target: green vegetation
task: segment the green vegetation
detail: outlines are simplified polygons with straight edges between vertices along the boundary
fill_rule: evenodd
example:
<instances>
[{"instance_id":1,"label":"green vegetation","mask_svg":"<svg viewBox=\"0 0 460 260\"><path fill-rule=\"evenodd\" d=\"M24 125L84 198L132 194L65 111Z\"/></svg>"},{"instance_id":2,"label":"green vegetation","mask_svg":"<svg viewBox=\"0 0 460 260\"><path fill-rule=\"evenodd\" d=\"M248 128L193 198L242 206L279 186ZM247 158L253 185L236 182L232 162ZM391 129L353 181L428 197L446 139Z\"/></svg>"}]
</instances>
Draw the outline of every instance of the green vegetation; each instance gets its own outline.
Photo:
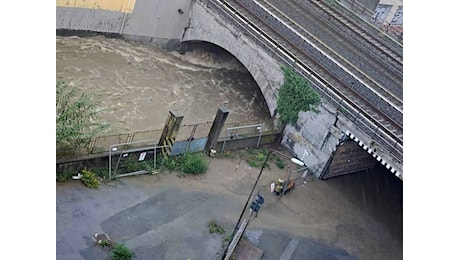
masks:
<instances>
[{"instance_id":1,"label":"green vegetation","mask_svg":"<svg viewBox=\"0 0 460 260\"><path fill-rule=\"evenodd\" d=\"M93 173L98 177L104 179L108 179L108 167L95 167L93 168L86 168L88 172L89 171ZM69 171L65 171L61 172L58 172L56 175L56 181L61 182L65 182L69 181L72 177L72 176L76 175L75 172Z\"/></svg>"},{"instance_id":2,"label":"green vegetation","mask_svg":"<svg viewBox=\"0 0 460 260\"><path fill-rule=\"evenodd\" d=\"M257 161L250 160L248 159L247 161L248 165L254 168L258 168L259 167L259 163L255 162Z\"/></svg>"},{"instance_id":3,"label":"green vegetation","mask_svg":"<svg viewBox=\"0 0 460 260\"><path fill-rule=\"evenodd\" d=\"M108 179L108 167L97 167L93 168L88 169L99 177L104 179Z\"/></svg>"},{"instance_id":4,"label":"green vegetation","mask_svg":"<svg viewBox=\"0 0 460 260\"><path fill-rule=\"evenodd\" d=\"M108 248L112 247L112 243L108 240L105 239L100 241L97 243L103 247L103 248L108 247Z\"/></svg>"},{"instance_id":5,"label":"green vegetation","mask_svg":"<svg viewBox=\"0 0 460 260\"><path fill-rule=\"evenodd\" d=\"M110 124L104 123L97 122L98 105L91 96L85 93L81 94L78 92L76 88L70 86L63 80L58 80L56 83L56 151L58 157L69 155L77 154L84 149L87 148L92 138L104 134Z\"/></svg>"},{"instance_id":6,"label":"green vegetation","mask_svg":"<svg viewBox=\"0 0 460 260\"><path fill-rule=\"evenodd\" d=\"M223 236L223 240L226 242L229 242L231 239L232 234L230 233L231 234L227 234Z\"/></svg>"},{"instance_id":7,"label":"green vegetation","mask_svg":"<svg viewBox=\"0 0 460 260\"><path fill-rule=\"evenodd\" d=\"M201 153L187 153L181 156L180 165L179 167L182 172L188 174L202 174L206 172L208 168L208 163L203 157Z\"/></svg>"},{"instance_id":8,"label":"green vegetation","mask_svg":"<svg viewBox=\"0 0 460 260\"><path fill-rule=\"evenodd\" d=\"M220 225L214 220L212 220L208 222L208 225L209 233L213 234L218 234L220 235L223 242L222 245L222 249L226 248L225 247L230 241L232 237L232 235L231 233L227 234L224 228Z\"/></svg>"},{"instance_id":9,"label":"green vegetation","mask_svg":"<svg viewBox=\"0 0 460 260\"><path fill-rule=\"evenodd\" d=\"M61 173L57 173L56 178L57 181L60 182L66 182L71 179L71 178L73 174L74 173L67 171L65 171Z\"/></svg>"},{"instance_id":10,"label":"green vegetation","mask_svg":"<svg viewBox=\"0 0 460 260\"><path fill-rule=\"evenodd\" d=\"M240 158L245 158L248 165L254 168L261 168L263 165L267 156L268 156L269 150L262 148L252 149L254 148L250 148L246 150L245 154L240 154ZM285 164L277 154L273 153L272 153L265 166L266 169L270 169L271 167L270 163L275 163L275 164L279 169L283 169L285 166Z\"/></svg>"},{"instance_id":11,"label":"green vegetation","mask_svg":"<svg viewBox=\"0 0 460 260\"><path fill-rule=\"evenodd\" d=\"M266 155L263 151L263 153L257 153L256 158L258 161L262 161L263 163L264 159L265 161Z\"/></svg>"},{"instance_id":12,"label":"green vegetation","mask_svg":"<svg viewBox=\"0 0 460 260\"><path fill-rule=\"evenodd\" d=\"M276 157L275 161L276 161L275 163L279 169L284 169L285 165L285 163L278 157Z\"/></svg>"},{"instance_id":13,"label":"green vegetation","mask_svg":"<svg viewBox=\"0 0 460 260\"><path fill-rule=\"evenodd\" d=\"M178 161L177 163L176 159L172 158L167 158L163 160L163 164L169 171L173 171L173 170L177 169L178 165Z\"/></svg>"},{"instance_id":14,"label":"green vegetation","mask_svg":"<svg viewBox=\"0 0 460 260\"><path fill-rule=\"evenodd\" d=\"M99 180L97 178L96 174L85 168L81 172L82 176L81 179L87 187L92 188L98 188L99 184Z\"/></svg>"},{"instance_id":15,"label":"green vegetation","mask_svg":"<svg viewBox=\"0 0 460 260\"><path fill-rule=\"evenodd\" d=\"M215 234L217 233L223 235L225 234L225 229L221 226L216 223L216 221L212 220L213 221L209 221L208 224L209 231L211 234Z\"/></svg>"},{"instance_id":16,"label":"green vegetation","mask_svg":"<svg viewBox=\"0 0 460 260\"><path fill-rule=\"evenodd\" d=\"M299 76L292 68L282 67L284 74L285 80L279 91L279 94L277 102L277 107L281 120L285 123L297 124L298 114L301 111L308 111L319 112L317 109L321 102L320 96L303 77Z\"/></svg>"},{"instance_id":17,"label":"green vegetation","mask_svg":"<svg viewBox=\"0 0 460 260\"><path fill-rule=\"evenodd\" d=\"M135 256L134 252L133 252L123 244L116 244L113 248L113 249L110 253L110 260L130 260Z\"/></svg>"},{"instance_id":18,"label":"green vegetation","mask_svg":"<svg viewBox=\"0 0 460 260\"><path fill-rule=\"evenodd\" d=\"M145 160L140 162L139 163L137 154L130 154L125 158L123 158L120 162L117 170L117 174L120 174L134 172L142 170L145 170L151 173L154 169L153 168L153 163L150 161Z\"/></svg>"},{"instance_id":19,"label":"green vegetation","mask_svg":"<svg viewBox=\"0 0 460 260\"><path fill-rule=\"evenodd\" d=\"M163 166L170 171L178 170L183 174L179 175L182 176L185 174L192 174L194 175L203 174L207 171L208 167L208 161L204 158L202 153L186 153L186 154L170 157L163 160Z\"/></svg>"}]
</instances>

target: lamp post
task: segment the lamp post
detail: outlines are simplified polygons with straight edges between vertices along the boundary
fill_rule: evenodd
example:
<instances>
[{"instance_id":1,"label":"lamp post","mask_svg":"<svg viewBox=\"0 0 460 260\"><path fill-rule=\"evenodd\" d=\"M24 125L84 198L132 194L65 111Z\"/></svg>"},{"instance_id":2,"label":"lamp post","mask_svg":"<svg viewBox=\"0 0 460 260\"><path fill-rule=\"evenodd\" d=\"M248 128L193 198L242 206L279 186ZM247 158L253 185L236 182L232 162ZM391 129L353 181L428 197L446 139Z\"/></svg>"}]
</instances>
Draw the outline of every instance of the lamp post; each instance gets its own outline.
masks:
<instances>
[{"instance_id":1,"label":"lamp post","mask_svg":"<svg viewBox=\"0 0 460 260\"><path fill-rule=\"evenodd\" d=\"M276 150L271 150L267 155L259 173L253 186L246 202L241 213L232 233L230 241L226 247L224 251L224 253L222 257L222 260L226 259L230 245L232 244L234 237L242 218L252 196L258 182L264 169L271 154L274 152L287 158L290 158L292 162L300 166L304 166L304 163L300 160L296 158L292 157L290 157ZM246 227L245 225L243 232L244 233ZM237 239L239 240L243 234L242 233L241 236ZM236 241L235 248L236 244L240 241Z\"/></svg>"}]
</instances>

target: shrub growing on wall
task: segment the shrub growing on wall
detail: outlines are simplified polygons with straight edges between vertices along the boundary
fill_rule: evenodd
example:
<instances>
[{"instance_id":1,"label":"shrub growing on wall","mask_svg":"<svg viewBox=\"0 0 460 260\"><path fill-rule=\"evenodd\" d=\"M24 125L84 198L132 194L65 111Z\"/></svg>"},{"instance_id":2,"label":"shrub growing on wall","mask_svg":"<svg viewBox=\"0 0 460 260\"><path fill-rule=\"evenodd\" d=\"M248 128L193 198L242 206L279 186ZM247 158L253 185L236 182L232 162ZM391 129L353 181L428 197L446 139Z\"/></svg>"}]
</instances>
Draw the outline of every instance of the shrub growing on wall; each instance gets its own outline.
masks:
<instances>
[{"instance_id":1,"label":"shrub growing on wall","mask_svg":"<svg viewBox=\"0 0 460 260\"><path fill-rule=\"evenodd\" d=\"M311 111L318 112L318 106L320 105L321 101L319 94L310 86L309 82L295 72L292 68L284 67L281 68L284 73L284 82L279 91L277 102L277 109L281 119L285 123L297 124L298 114L301 111Z\"/></svg>"}]
</instances>

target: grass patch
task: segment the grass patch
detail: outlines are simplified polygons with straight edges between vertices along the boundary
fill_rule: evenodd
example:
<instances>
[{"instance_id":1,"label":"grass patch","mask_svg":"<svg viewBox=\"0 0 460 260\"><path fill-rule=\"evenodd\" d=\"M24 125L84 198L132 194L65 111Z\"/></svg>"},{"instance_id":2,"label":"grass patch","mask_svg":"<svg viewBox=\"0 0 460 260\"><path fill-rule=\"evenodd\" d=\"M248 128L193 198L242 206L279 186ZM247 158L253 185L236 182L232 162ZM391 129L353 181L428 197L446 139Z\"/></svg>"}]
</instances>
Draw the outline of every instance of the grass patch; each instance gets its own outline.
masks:
<instances>
[{"instance_id":1,"label":"grass patch","mask_svg":"<svg viewBox=\"0 0 460 260\"><path fill-rule=\"evenodd\" d=\"M229 242L231 239L231 235L233 234L227 234L223 236L223 240L226 242Z\"/></svg>"},{"instance_id":2,"label":"grass patch","mask_svg":"<svg viewBox=\"0 0 460 260\"><path fill-rule=\"evenodd\" d=\"M161 165L161 169L166 169L171 172L176 170L180 172L178 175L182 177L188 174L198 175L203 174L207 171L208 167L208 161L204 157L202 153L187 153L185 154L176 156L172 156L161 160L162 161L157 161L157 165Z\"/></svg>"},{"instance_id":3,"label":"grass patch","mask_svg":"<svg viewBox=\"0 0 460 260\"><path fill-rule=\"evenodd\" d=\"M225 229L221 226L216 223L216 221L212 220L208 222L209 233L210 232L212 234L219 234L224 235L225 233Z\"/></svg>"},{"instance_id":4,"label":"grass patch","mask_svg":"<svg viewBox=\"0 0 460 260\"><path fill-rule=\"evenodd\" d=\"M99 177L104 179L108 179L109 172L108 167L98 167L94 168L91 168L89 169Z\"/></svg>"},{"instance_id":5,"label":"grass patch","mask_svg":"<svg viewBox=\"0 0 460 260\"><path fill-rule=\"evenodd\" d=\"M256 156L257 161L263 162L265 160L266 156L266 155L262 153L258 153Z\"/></svg>"},{"instance_id":6,"label":"grass patch","mask_svg":"<svg viewBox=\"0 0 460 260\"><path fill-rule=\"evenodd\" d=\"M186 174L193 174L195 175L199 174L203 174L207 171L208 167L208 162L204 159L202 154L200 153L186 153L179 158L180 162L179 168L181 172L185 173Z\"/></svg>"},{"instance_id":7,"label":"grass patch","mask_svg":"<svg viewBox=\"0 0 460 260\"><path fill-rule=\"evenodd\" d=\"M276 163L275 163L279 169L284 169L285 167L285 163L279 158L277 158L276 161Z\"/></svg>"},{"instance_id":8,"label":"grass patch","mask_svg":"<svg viewBox=\"0 0 460 260\"><path fill-rule=\"evenodd\" d=\"M73 175L73 173L69 171L65 171L61 173L57 173L56 177L56 181L60 182L64 182L62 183L69 181Z\"/></svg>"},{"instance_id":9,"label":"grass patch","mask_svg":"<svg viewBox=\"0 0 460 260\"><path fill-rule=\"evenodd\" d=\"M254 168L258 168L260 169L265 161L270 151L264 148L260 148L254 149L255 148L250 148L243 152L239 153L239 157L241 158L245 158L249 166ZM265 166L266 169L271 169L271 164L269 163L274 163L279 169L283 169L285 168L285 164L283 160L276 154L272 153Z\"/></svg>"},{"instance_id":10,"label":"grass patch","mask_svg":"<svg viewBox=\"0 0 460 260\"><path fill-rule=\"evenodd\" d=\"M256 161L250 160L247 160L247 162L249 165L250 166L254 168L258 168L262 166Z\"/></svg>"},{"instance_id":11,"label":"grass patch","mask_svg":"<svg viewBox=\"0 0 460 260\"><path fill-rule=\"evenodd\" d=\"M169 157L171 158L167 158L163 160L163 163L164 167L170 171L172 171L176 170L179 164L178 163L174 157Z\"/></svg>"}]
</instances>

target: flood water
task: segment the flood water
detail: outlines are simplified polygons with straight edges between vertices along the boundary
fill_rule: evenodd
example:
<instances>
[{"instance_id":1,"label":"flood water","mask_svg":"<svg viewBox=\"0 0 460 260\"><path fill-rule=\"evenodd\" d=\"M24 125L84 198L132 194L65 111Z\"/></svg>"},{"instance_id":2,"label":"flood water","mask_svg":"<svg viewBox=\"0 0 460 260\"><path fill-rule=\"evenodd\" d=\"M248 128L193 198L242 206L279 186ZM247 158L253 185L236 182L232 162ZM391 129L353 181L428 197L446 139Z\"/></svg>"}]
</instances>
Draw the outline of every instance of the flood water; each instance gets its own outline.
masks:
<instances>
[{"instance_id":1,"label":"flood water","mask_svg":"<svg viewBox=\"0 0 460 260\"><path fill-rule=\"evenodd\" d=\"M198 49L182 53L168 51L148 45L100 36L94 37L66 37L56 36L56 69L57 77L62 79L81 90L95 95L100 104L100 119L111 123L111 133L123 133L163 128L169 110L178 111L184 115L183 124L191 124L212 121L219 106L231 110L226 122L237 122L249 120L266 120L270 115L256 83L244 67L232 56L223 50L218 54Z\"/></svg>"}]
</instances>

